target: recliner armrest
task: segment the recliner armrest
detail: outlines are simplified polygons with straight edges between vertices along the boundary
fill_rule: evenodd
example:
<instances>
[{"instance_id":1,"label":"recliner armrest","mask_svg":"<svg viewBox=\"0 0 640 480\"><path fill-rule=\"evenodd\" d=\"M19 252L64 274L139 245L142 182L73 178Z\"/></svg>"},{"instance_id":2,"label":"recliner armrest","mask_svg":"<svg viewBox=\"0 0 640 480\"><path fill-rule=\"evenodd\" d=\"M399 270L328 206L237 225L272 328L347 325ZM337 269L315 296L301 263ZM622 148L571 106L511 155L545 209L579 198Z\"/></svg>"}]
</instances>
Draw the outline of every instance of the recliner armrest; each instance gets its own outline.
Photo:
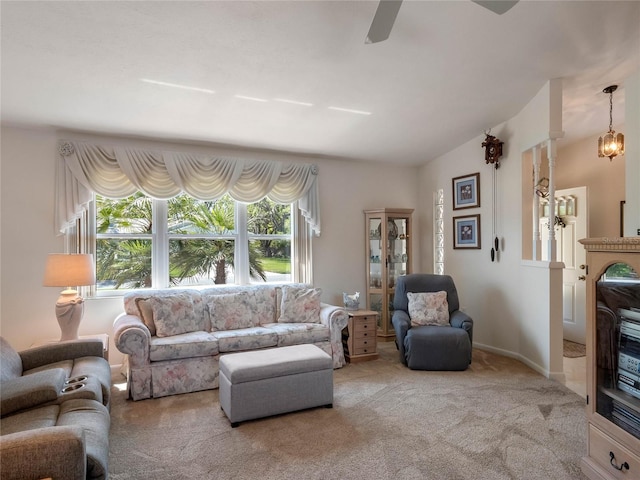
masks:
<instances>
[{"instance_id":1,"label":"recliner armrest","mask_svg":"<svg viewBox=\"0 0 640 480\"><path fill-rule=\"evenodd\" d=\"M406 337L407 333L411 327L411 321L408 313L402 310L394 310L392 317L392 322L396 336L396 345L399 351L400 357L403 364L406 364L404 341L405 336Z\"/></svg>"},{"instance_id":2,"label":"recliner armrest","mask_svg":"<svg viewBox=\"0 0 640 480\"><path fill-rule=\"evenodd\" d=\"M8 380L4 380L1 385L0 392L0 415L3 417L15 412L51 402L56 401L64 385L66 378L66 372L60 368L53 368L48 370L34 373Z\"/></svg>"},{"instance_id":3,"label":"recliner armrest","mask_svg":"<svg viewBox=\"0 0 640 480\"><path fill-rule=\"evenodd\" d=\"M84 480L86 475L86 463L84 434L82 428L78 426L56 426L34 429L0 436L0 465L3 480L18 480L26 478L53 478L57 480Z\"/></svg>"},{"instance_id":4,"label":"recliner armrest","mask_svg":"<svg viewBox=\"0 0 640 480\"><path fill-rule=\"evenodd\" d=\"M459 310L450 313L450 326L458 328L462 328L467 331L472 345L473 341L473 319L468 315L466 313Z\"/></svg>"},{"instance_id":5,"label":"recliner armrest","mask_svg":"<svg viewBox=\"0 0 640 480\"><path fill-rule=\"evenodd\" d=\"M103 342L99 339L83 339L81 340L74 340L52 343L32 348L18 352L22 360L23 368L23 372L52 363L84 357L91 356L103 357Z\"/></svg>"}]
</instances>

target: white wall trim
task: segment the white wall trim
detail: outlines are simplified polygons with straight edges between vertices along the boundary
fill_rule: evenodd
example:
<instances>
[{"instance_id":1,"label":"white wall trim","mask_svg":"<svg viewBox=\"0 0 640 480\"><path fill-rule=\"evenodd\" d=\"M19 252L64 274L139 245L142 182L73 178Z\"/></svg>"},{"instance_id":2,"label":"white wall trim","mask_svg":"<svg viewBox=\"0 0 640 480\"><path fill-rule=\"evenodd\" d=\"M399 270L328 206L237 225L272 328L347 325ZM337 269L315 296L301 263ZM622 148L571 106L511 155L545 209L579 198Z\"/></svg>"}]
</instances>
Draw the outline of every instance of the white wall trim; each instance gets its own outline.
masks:
<instances>
[{"instance_id":1,"label":"white wall trim","mask_svg":"<svg viewBox=\"0 0 640 480\"><path fill-rule=\"evenodd\" d=\"M481 350L511 358L520 361L538 373L549 379L557 381L563 385L566 379L564 372L551 372L518 353L474 342L473 347Z\"/></svg>"},{"instance_id":2,"label":"white wall trim","mask_svg":"<svg viewBox=\"0 0 640 480\"><path fill-rule=\"evenodd\" d=\"M521 260L521 266L538 268L553 269L564 269L566 265L562 262L554 261L552 262L548 261L528 260Z\"/></svg>"}]
</instances>

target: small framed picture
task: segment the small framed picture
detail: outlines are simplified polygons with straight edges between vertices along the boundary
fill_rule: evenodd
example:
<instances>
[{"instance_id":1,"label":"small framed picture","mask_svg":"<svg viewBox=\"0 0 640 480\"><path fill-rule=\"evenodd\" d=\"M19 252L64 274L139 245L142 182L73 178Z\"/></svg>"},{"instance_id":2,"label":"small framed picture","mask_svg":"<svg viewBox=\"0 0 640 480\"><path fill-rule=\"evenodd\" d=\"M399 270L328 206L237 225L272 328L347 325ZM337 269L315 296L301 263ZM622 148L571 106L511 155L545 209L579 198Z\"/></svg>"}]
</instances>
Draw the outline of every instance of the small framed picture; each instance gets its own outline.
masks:
<instances>
[{"instance_id":1,"label":"small framed picture","mask_svg":"<svg viewBox=\"0 0 640 480\"><path fill-rule=\"evenodd\" d=\"M481 249L480 214L474 215L453 217L454 237L454 249Z\"/></svg>"},{"instance_id":2,"label":"small framed picture","mask_svg":"<svg viewBox=\"0 0 640 480\"><path fill-rule=\"evenodd\" d=\"M480 207L480 173L475 173L469 175L458 177L452 179L453 193L453 209L456 210L460 209Z\"/></svg>"}]
</instances>

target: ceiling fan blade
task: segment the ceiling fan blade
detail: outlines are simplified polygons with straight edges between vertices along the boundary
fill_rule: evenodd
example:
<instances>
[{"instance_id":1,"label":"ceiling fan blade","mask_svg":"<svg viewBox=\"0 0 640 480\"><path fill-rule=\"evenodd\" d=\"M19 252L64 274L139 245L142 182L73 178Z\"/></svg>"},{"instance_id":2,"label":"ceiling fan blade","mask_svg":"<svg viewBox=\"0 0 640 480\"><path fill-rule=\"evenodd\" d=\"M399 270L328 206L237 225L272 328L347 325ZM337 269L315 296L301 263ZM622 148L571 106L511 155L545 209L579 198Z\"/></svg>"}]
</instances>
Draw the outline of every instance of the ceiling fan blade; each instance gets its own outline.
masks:
<instances>
[{"instance_id":1,"label":"ceiling fan blade","mask_svg":"<svg viewBox=\"0 0 640 480\"><path fill-rule=\"evenodd\" d=\"M497 14L501 15L511 9L519 0L472 0L473 2L478 4L488 9Z\"/></svg>"},{"instance_id":2,"label":"ceiling fan blade","mask_svg":"<svg viewBox=\"0 0 640 480\"><path fill-rule=\"evenodd\" d=\"M370 28L365 41L366 44L376 43L386 40L389 36L402 2L402 0L381 0L379 3Z\"/></svg>"}]
</instances>

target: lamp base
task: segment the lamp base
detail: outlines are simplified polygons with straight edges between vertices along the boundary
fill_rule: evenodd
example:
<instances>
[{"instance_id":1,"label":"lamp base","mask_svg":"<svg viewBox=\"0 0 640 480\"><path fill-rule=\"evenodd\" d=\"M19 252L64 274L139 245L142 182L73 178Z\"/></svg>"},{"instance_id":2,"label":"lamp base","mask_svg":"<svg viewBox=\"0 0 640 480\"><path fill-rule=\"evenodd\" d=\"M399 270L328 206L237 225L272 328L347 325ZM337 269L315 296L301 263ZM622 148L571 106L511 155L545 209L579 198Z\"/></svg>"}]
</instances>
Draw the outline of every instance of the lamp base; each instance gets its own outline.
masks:
<instances>
[{"instance_id":1,"label":"lamp base","mask_svg":"<svg viewBox=\"0 0 640 480\"><path fill-rule=\"evenodd\" d=\"M57 318L61 331L61 336L60 341L70 340L74 340L78 338L78 331L80 323L82 319L84 308L84 301L83 297L79 296L75 290L64 290L61 294L56 303L55 309Z\"/></svg>"}]
</instances>

